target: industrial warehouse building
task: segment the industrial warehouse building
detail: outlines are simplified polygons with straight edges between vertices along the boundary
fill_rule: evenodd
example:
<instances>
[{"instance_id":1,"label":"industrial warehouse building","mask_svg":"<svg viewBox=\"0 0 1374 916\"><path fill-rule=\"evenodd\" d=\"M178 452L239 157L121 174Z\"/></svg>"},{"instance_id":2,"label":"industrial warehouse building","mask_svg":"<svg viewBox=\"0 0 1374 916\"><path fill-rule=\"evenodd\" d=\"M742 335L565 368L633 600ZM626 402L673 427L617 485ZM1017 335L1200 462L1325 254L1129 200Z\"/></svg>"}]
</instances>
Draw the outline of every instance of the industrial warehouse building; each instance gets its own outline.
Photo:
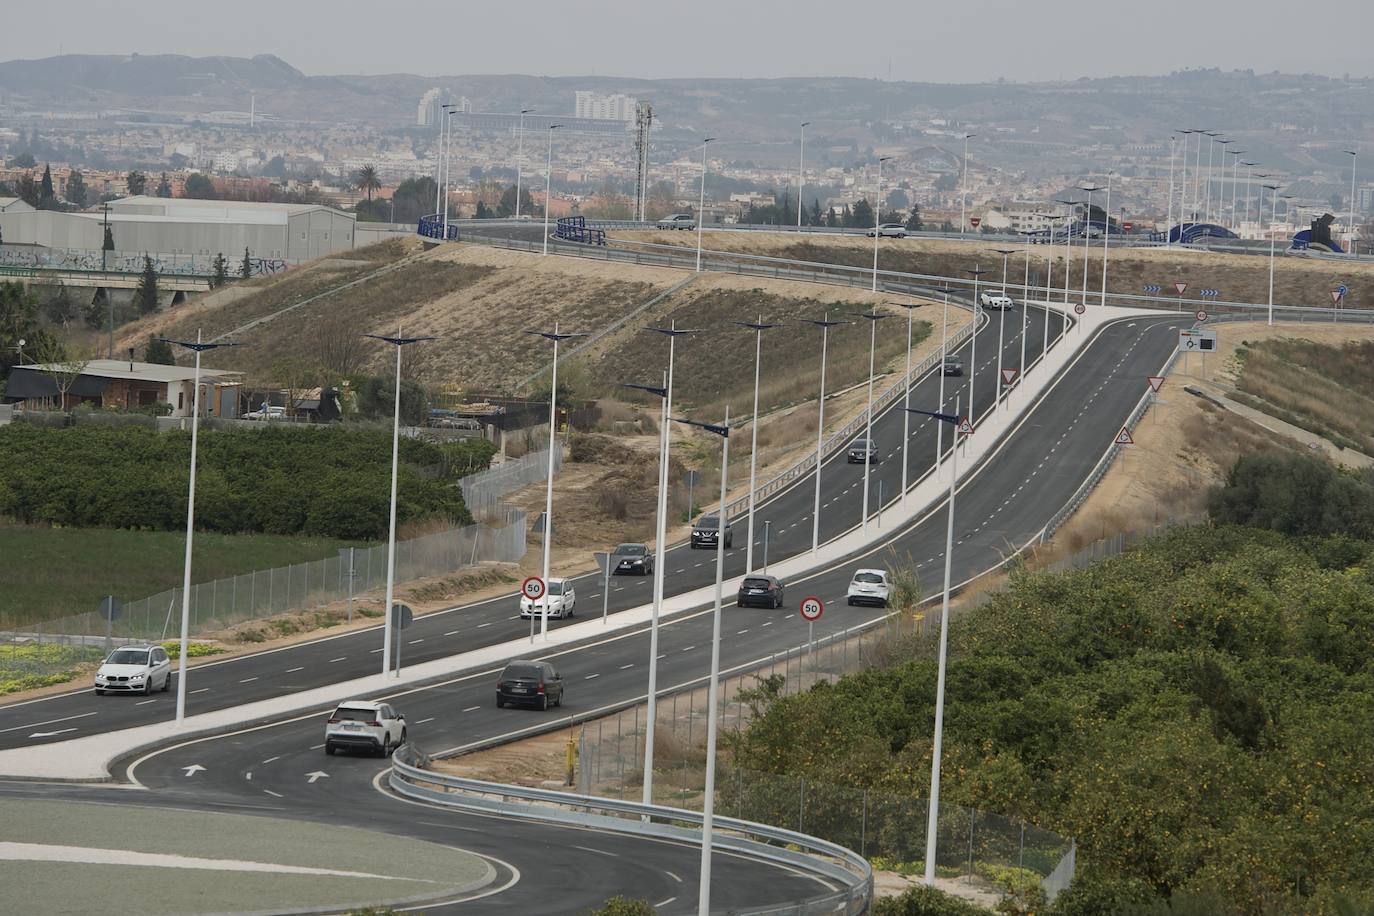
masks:
<instances>
[{"instance_id":1,"label":"industrial warehouse building","mask_svg":"<svg viewBox=\"0 0 1374 916\"><path fill-rule=\"evenodd\" d=\"M6 246L37 246L42 248L99 251L104 243L104 225L108 219L116 255L154 254L241 257L245 249L255 258L298 263L355 247L355 216L326 206L134 196L109 201L108 212L94 211L71 213L26 209L0 209L0 233Z\"/></svg>"}]
</instances>

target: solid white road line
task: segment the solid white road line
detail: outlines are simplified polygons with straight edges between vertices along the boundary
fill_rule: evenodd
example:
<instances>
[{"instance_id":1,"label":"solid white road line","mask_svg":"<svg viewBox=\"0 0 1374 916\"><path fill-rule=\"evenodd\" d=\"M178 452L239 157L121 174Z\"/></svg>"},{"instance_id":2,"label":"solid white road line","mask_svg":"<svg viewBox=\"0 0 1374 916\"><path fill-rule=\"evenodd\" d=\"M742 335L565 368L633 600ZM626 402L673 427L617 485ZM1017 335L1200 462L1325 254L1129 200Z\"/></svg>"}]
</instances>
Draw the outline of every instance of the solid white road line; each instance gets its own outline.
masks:
<instances>
[{"instance_id":1,"label":"solid white road line","mask_svg":"<svg viewBox=\"0 0 1374 916\"><path fill-rule=\"evenodd\" d=\"M40 726L78 719L96 715L96 712L90 712L70 716L42 721L25 725L16 726L0 730L0 733L39 727Z\"/></svg>"}]
</instances>

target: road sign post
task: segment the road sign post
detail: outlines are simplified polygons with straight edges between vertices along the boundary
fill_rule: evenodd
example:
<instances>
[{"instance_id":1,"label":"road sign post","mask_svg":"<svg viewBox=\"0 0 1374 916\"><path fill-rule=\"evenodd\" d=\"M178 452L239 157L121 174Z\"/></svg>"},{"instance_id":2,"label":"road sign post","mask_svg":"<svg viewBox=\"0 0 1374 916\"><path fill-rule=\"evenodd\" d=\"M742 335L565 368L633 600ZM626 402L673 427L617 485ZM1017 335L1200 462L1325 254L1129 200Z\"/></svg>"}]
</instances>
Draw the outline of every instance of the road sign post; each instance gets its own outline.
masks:
<instances>
[{"instance_id":1,"label":"road sign post","mask_svg":"<svg viewBox=\"0 0 1374 916\"><path fill-rule=\"evenodd\" d=\"M1076 315L1081 316L1086 313L1086 306L1081 302L1074 305L1073 309ZM1082 330L1082 321L1076 322L1077 329L1080 333Z\"/></svg>"},{"instance_id":2,"label":"road sign post","mask_svg":"<svg viewBox=\"0 0 1374 916\"><path fill-rule=\"evenodd\" d=\"M763 566L762 573L767 576L768 568L768 553L770 534L771 520L765 520L763 524L764 525L763 544Z\"/></svg>"},{"instance_id":3,"label":"road sign post","mask_svg":"<svg viewBox=\"0 0 1374 916\"><path fill-rule=\"evenodd\" d=\"M399 602L394 602L391 607L391 621L393 629L396 633L395 648L395 675L399 676L401 665L401 647L402 641L400 637L400 632L410 626L413 620L413 610L408 606Z\"/></svg>"},{"instance_id":4,"label":"road sign post","mask_svg":"<svg viewBox=\"0 0 1374 916\"><path fill-rule=\"evenodd\" d=\"M521 589L522 596L536 602L545 596L546 586L543 579L538 576L529 576L522 582ZM530 618L530 642L534 643L535 633L535 622L536 616L532 610Z\"/></svg>"},{"instance_id":5,"label":"road sign post","mask_svg":"<svg viewBox=\"0 0 1374 916\"><path fill-rule=\"evenodd\" d=\"M824 603L819 597L811 595L804 598L799 607L799 615L808 622L808 654L814 658L814 623L822 617L824 609Z\"/></svg>"},{"instance_id":6,"label":"road sign post","mask_svg":"<svg viewBox=\"0 0 1374 916\"><path fill-rule=\"evenodd\" d=\"M104 647L105 655L108 656L112 648L112 621L122 616L122 602L114 596L107 596L99 603L98 612L104 619L106 623L105 630L105 640Z\"/></svg>"},{"instance_id":7,"label":"road sign post","mask_svg":"<svg viewBox=\"0 0 1374 916\"><path fill-rule=\"evenodd\" d=\"M1173 284L1178 298L1178 310L1181 315L1184 311L1182 296L1188 287L1188 283L1181 281L1177 281Z\"/></svg>"},{"instance_id":8,"label":"road sign post","mask_svg":"<svg viewBox=\"0 0 1374 916\"><path fill-rule=\"evenodd\" d=\"M1205 323L1208 319L1208 313L1204 310L1199 310L1195 312L1195 320L1199 323Z\"/></svg>"},{"instance_id":9,"label":"road sign post","mask_svg":"<svg viewBox=\"0 0 1374 916\"><path fill-rule=\"evenodd\" d=\"M596 552L595 555L596 560L603 574L603 625L607 623L608 615L608 604L610 569L611 565L610 560L611 554L608 552Z\"/></svg>"},{"instance_id":10,"label":"road sign post","mask_svg":"<svg viewBox=\"0 0 1374 916\"><path fill-rule=\"evenodd\" d=\"M1152 375L1147 377L1147 383L1150 389L1150 401L1152 406L1156 406L1163 403L1157 396L1165 380L1165 376L1156 376Z\"/></svg>"},{"instance_id":11,"label":"road sign post","mask_svg":"<svg viewBox=\"0 0 1374 916\"><path fill-rule=\"evenodd\" d=\"M693 493L694 486L700 476L699 472L692 470L686 470L684 473L684 478L687 485L687 493L688 497L687 504L687 521L691 521L694 514Z\"/></svg>"}]
</instances>

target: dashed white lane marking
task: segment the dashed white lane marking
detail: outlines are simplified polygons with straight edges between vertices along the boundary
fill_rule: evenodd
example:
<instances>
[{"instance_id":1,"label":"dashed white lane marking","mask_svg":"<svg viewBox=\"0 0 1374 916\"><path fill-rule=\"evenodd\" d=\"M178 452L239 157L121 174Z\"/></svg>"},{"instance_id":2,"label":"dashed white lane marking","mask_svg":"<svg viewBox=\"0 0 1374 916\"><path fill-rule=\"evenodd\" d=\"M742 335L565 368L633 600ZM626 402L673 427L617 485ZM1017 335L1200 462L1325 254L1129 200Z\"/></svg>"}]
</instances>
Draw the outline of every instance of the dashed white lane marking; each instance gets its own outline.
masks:
<instances>
[{"instance_id":1,"label":"dashed white lane marking","mask_svg":"<svg viewBox=\"0 0 1374 916\"><path fill-rule=\"evenodd\" d=\"M322 744L316 744L318 745L311 746L310 750L317 750L322 748L326 745Z\"/></svg>"},{"instance_id":2,"label":"dashed white lane marking","mask_svg":"<svg viewBox=\"0 0 1374 916\"><path fill-rule=\"evenodd\" d=\"M282 794L269 790L264 789L263 791L267 794L271 795L278 798L283 798L284 796Z\"/></svg>"},{"instance_id":3,"label":"dashed white lane marking","mask_svg":"<svg viewBox=\"0 0 1374 916\"><path fill-rule=\"evenodd\" d=\"M199 689L191 691L191 694L195 694L209 691L211 688L199 688Z\"/></svg>"},{"instance_id":4,"label":"dashed white lane marking","mask_svg":"<svg viewBox=\"0 0 1374 916\"><path fill-rule=\"evenodd\" d=\"M148 700L140 701L135 705L140 706L145 705L156 702L156 699L150 699Z\"/></svg>"},{"instance_id":5,"label":"dashed white lane marking","mask_svg":"<svg viewBox=\"0 0 1374 916\"><path fill-rule=\"evenodd\" d=\"M492 625L490 621L486 623L478 624L478 628L483 628Z\"/></svg>"},{"instance_id":6,"label":"dashed white lane marking","mask_svg":"<svg viewBox=\"0 0 1374 916\"><path fill-rule=\"evenodd\" d=\"M263 765L269 764L280 758L279 756L273 756L262 761Z\"/></svg>"},{"instance_id":7,"label":"dashed white lane marking","mask_svg":"<svg viewBox=\"0 0 1374 916\"><path fill-rule=\"evenodd\" d=\"M773 621L766 621L768 622L764 622L760 625L763 627L770 626L773 624Z\"/></svg>"},{"instance_id":8,"label":"dashed white lane marking","mask_svg":"<svg viewBox=\"0 0 1374 916\"><path fill-rule=\"evenodd\" d=\"M258 677L256 675L251 677L242 679L238 683L247 683L258 680Z\"/></svg>"},{"instance_id":9,"label":"dashed white lane marking","mask_svg":"<svg viewBox=\"0 0 1374 916\"><path fill-rule=\"evenodd\" d=\"M749 632L749 628L745 628L738 631L737 630L737 635L742 635Z\"/></svg>"},{"instance_id":10,"label":"dashed white lane marking","mask_svg":"<svg viewBox=\"0 0 1374 916\"><path fill-rule=\"evenodd\" d=\"M381 647L369 650L369 654L375 654L379 653L383 651Z\"/></svg>"},{"instance_id":11,"label":"dashed white lane marking","mask_svg":"<svg viewBox=\"0 0 1374 916\"><path fill-rule=\"evenodd\" d=\"M667 656L666 652L657 656L658 659L662 659L667 657Z\"/></svg>"},{"instance_id":12,"label":"dashed white lane marking","mask_svg":"<svg viewBox=\"0 0 1374 916\"><path fill-rule=\"evenodd\" d=\"M424 638L418 638L410 641L410 644L413 645L425 641Z\"/></svg>"},{"instance_id":13,"label":"dashed white lane marking","mask_svg":"<svg viewBox=\"0 0 1374 916\"><path fill-rule=\"evenodd\" d=\"M245 775L246 780L251 781L252 779L252 772L248 771Z\"/></svg>"},{"instance_id":14,"label":"dashed white lane marking","mask_svg":"<svg viewBox=\"0 0 1374 916\"><path fill-rule=\"evenodd\" d=\"M330 660L329 663L335 663L340 662L346 660L347 656L335 658Z\"/></svg>"},{"instance_id":15,"label":"dashed white lane marking","mask_svg":"<svg viewBox=\"0 0 1374 916\"><path fill-rule=\"evenodd\" d=\"M621 665L619 670L625 670L634 667L634 663L630 663L625 665Z\"/></svg>"},{"instance_id":16,"label":"dashed white lane marking","mask_svg":"<svg viewBox=\"0 0 1374 916\"><path fill-rule=\"evenodd\" d=\"M580 850L612 857L619 857L619 854L599 849L573 844L573 848L582 849Z\"/></svg>"},{"instance_id":17,"label":"dashed white lane marking","mask_svg":"<svg viewBox=\"0 0 1374 916\"><path fill-rule=\"evenodd\" d=\"M416 722L417 725L421 725L433 721L435 717L430 717L423 719Z\"/></svg>"},{"instance_id":18,"label":"dashed white lane marking","mask_svg":"<svg viewBox=\"0 0 1374 916\"><path fill-rule=\"evenodd\" d=\"M689 646L683 649L682 651L684 652L688 652L693 650L697 647L693 645L694 646Z\"/></svg>"},{"instance_id":19,"label":"dashed white lane marking","mask_svg":"<svg viewBox=\"0 0 1374 916\"><path fill-rule=\"evenodd\" d=\"M481 708L480 706L473 706L462 709L462 712L468 712L477 710Z\"/></svg>"},{"instance_id":20,"label":"dashed white lane marking","mask_svg":"<svg viewBox=\"0 0 1374 916\"><path fill-rule=\"evenodd\" d=\"M585 675L584 679L594 679L600 676L598 672L594 674Z\"/></svg>"},{"instance_id":21,"label":"dashed white lane marking","mask_svg":"<svg viewBox=\"0 0 1374 916\"><path fill-rule=\"evenodd\" d=\"M286 673L293 673L303 671L305 667L301 666L303 667L298 667L287 669Z\"/></svg>"},{"instance_id":22,"label":"dashed white lane marking","mask_svg":"<svg viewBox=\"0 0 1374 916\"><path fill-rule=\"evenodd\" d=\"M664 871L668 876L677 882L682 883L682 878L670 871Z\"/></svg>"},{"instance_id":23,"label":"dashed white lane marking","mask_svg":"<svg viewBox=\"0 0 1374 916\"><path fill-rule=\"evenodd\" d=\"M454 631L450 631L443 634L443 636L451 636L455 635L461 631L455 630Z\"/></svg>"},{"instance_id":24,"label":"dashed white lane marking","mask_svg":"<svg viewBox=\"0 0 1374 916\"><path fill-rule=\"evenodd\" d=\"M654 904L655 909L660 909L675 901L677 898L674 896Z\"/></svg>"}]
</instances>

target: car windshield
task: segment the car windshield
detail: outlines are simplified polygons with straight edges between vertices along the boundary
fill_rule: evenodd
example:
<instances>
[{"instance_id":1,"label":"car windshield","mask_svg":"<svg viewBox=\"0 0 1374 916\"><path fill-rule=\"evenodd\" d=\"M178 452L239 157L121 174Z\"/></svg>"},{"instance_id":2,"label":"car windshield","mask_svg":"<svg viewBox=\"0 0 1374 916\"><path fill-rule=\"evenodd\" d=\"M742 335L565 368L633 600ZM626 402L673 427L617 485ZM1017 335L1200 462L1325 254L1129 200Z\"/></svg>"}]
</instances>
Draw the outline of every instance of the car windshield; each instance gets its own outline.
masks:
<instances>
[{"instance_id":1,"label":"car windshield","mask_svg":"<svg viewBox=\"0 0 1374 916\"><path fill-rule=\"evenodd\" d=\"M149 650L139 650L121 649L114 652L109 656L106 662L108 664L144 665L148 663Z\"/></svg>"},{"instance_id":2,"label":"car windshield","mask_svg":"<svg viewBox=\"0 0 1374 916\"><path fill-rule=\"evenodd\" d=\"M614 554L620 556L642 556L647 554L647 546L640 544L622 544L615 549Z\"/></svg>"},{"instance_id":3,"label":"car windshield","mask_svg":"<svg viewBox=\"0 0 1374 916\"><path fill-rule=\"evenodd\" d=\"M861 572L855 574L854 581L858 583L873 584L880 584L884 582L884 578L881 574L868 572Z\"/></svg>"},{"instance_id":4,"label":"car windshield","mask_svg":"<svg viewBox=\"0 0 1374 916\"><path fill-rule=\"evenodd\" d=\"M768 579L758 578L751 578L743 580L742 587L751 588L765 589L771 587L771 583Z\"/></svg>"},{"instance_id":5,"label":"car windshield","mask_svg":"<svg viewBox=\"0 0 1374 916\"><path fill-rule=\"evenodd\" d=\"M538 667L531 665L509 665L503 673L502 679L533 679L537 680L541 679L541 672Z\"/></svg>"},{"instance_id":6,"label":"car windshield","mask_svg":"<svg viewBox=\"0 0 1374 916\"><path fill-rule=\"evenodd\" d=\"M718 526L717 517L713 516L703 516L697 520L696 527L700 529L708 529L715 530Z\"/></svg>"},{"instance_id":7,"label":"car windshield","mask_svg":"<svg viewBox=\"0 0 1374 916\"><path fill-rule=\"evenodd\" d=\"M350 707L342 706L337 708L332 718L345 721L373 721L378 717L379 713L371 709L359 707Z\"/></svg>"},{"instance_id":8,"label":"car windshield","mask_svg":"<svg viewBox=\"0 0 1374 916\"><path fill-rule=\"evenodd\" d=\"M871 441L866 439L859 439L854 441L853 446L855 448L867 448L871 447Z\"/></svg>"},{"instance_id":9,"label":"car windshield","mask_svg":"<svg viewBox=\"0 0 1374 916\"><path fill-rule=\"evenodd\" d=\"M548 588L548 593L551 595L562 595L564 588L564 582L555 580L550 580Z\"/></svg>"}]
</instances>

